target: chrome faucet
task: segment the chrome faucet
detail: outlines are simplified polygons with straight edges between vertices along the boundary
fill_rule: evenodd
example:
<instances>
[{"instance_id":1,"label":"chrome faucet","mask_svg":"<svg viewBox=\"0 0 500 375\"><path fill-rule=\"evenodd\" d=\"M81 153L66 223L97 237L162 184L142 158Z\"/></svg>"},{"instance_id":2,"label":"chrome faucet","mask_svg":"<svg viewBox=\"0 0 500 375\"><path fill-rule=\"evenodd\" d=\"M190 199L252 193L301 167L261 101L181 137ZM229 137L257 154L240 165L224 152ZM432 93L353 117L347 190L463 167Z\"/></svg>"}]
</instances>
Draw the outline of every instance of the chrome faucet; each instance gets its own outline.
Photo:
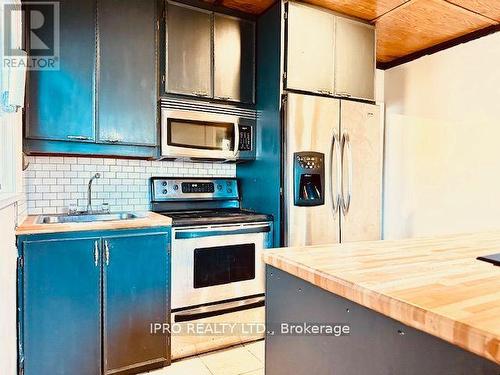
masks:
<instances>
[{"instance_id":1,"label":"chrome faucet","mask_svg":"<svg viewBox=\"0 0 500 375\"><path fill-rule=\"evenodd\" d=\"M90 213L92 212L92 184L95 179L99 179L101 177L100 173L96 173L89 181L88 186L88 193L87 208L87 212Z\"/></svg>"}]
</instances>

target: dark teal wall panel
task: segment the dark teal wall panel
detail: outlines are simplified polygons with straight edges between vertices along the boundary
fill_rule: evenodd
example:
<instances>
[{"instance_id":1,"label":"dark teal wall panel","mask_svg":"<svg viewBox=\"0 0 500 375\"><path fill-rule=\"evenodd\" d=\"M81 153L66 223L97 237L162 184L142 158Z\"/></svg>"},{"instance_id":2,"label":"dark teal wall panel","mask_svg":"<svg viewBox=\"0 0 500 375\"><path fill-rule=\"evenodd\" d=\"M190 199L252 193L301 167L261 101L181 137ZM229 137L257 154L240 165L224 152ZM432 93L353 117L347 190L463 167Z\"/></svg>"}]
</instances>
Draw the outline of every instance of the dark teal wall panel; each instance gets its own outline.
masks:
<instances>
[{"instance_id":1,"label":"dark teal wall panel","mask_svg":"<svg viewBox=\"0 0 500 375\"><path fill-rule=\"evenodd\" d=\"M257 161L237 165L237 176L241 182L243 207L273 215L275 232L275 247L280 246L281 200L280 192L281 184L281 149L280 90L281 70L280 66L281 56L281 13L279 2L258 19L257 24L257 95L256 99L257 107Z\"/></svg>"}]
</instances>

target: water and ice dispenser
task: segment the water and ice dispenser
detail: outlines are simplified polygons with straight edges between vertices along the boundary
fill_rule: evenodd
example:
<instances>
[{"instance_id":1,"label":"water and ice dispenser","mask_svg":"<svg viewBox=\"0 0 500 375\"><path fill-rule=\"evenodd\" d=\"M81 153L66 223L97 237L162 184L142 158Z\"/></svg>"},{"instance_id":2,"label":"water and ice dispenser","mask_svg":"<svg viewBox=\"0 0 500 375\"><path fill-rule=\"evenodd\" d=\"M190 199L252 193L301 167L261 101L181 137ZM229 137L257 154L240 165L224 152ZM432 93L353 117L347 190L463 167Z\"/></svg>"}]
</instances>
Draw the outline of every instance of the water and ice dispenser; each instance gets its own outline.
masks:
<instances>
[{"instance_id":1,"label":"water and ice dispenser","mask_svg":"<svg viewBox=\"0 0 500 375\"><path fill-rule=\"evenodd\" d=\"M325 155L321 153L313 152L299 152L294 154L294 202L295 206L319 206L324 204L325 176L325 167L324 163Z\"/></svg>"}]
</instances>

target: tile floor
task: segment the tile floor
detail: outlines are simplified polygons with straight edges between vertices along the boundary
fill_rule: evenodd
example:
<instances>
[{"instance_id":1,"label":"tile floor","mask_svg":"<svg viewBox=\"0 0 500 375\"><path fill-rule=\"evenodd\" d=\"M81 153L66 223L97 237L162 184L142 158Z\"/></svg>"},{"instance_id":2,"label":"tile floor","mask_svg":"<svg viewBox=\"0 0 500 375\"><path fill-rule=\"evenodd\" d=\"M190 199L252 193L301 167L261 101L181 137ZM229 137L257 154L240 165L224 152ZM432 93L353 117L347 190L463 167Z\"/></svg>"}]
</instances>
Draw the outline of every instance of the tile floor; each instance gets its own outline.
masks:
<instances>
[{"instance_id":1,"label":"tile floor","mask_svg":"<svg viewBox=\"0 0 500 375\"><path fill-rule=\"evenodd\" d=\"M175 362L169 367L159 370L149 372L148 375L264 375L264 340L236 346L210 353L200 355Z\"/></svg>"}]
</instances>

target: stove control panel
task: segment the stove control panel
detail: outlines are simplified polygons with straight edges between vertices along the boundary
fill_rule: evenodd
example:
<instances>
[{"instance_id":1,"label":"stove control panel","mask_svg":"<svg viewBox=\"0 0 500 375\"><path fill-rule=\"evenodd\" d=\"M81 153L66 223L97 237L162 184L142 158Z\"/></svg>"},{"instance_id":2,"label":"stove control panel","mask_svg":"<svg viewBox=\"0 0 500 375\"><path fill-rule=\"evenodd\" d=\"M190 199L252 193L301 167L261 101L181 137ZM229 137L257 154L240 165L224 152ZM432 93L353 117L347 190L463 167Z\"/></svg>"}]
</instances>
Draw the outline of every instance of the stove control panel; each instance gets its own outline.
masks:
<instances>
[{"instance_id":1,"label":"stove control panel","mask_svg":"<svg viewBox=\"0 0 500 375\"><path fill-rule=\"evenodd\" d=\"M151 186L152 202L192 200L235 200L239 199L238 183L236 179L208 179L186 178L158 178L156 177L151 179Z\"/></svg>"},{"instance_id":2,"label":"stove control panel","mask_svg":"<svg viewBox=\"0 0 500 375\"><path fill-rule=\"evenodd\" d=\"M201 193L214 193L215 189L214 184L213 182L207 183L188 182L184 182L181 184L182 188L182 193L184 194Z\"/></svg>"}]
</instances>

